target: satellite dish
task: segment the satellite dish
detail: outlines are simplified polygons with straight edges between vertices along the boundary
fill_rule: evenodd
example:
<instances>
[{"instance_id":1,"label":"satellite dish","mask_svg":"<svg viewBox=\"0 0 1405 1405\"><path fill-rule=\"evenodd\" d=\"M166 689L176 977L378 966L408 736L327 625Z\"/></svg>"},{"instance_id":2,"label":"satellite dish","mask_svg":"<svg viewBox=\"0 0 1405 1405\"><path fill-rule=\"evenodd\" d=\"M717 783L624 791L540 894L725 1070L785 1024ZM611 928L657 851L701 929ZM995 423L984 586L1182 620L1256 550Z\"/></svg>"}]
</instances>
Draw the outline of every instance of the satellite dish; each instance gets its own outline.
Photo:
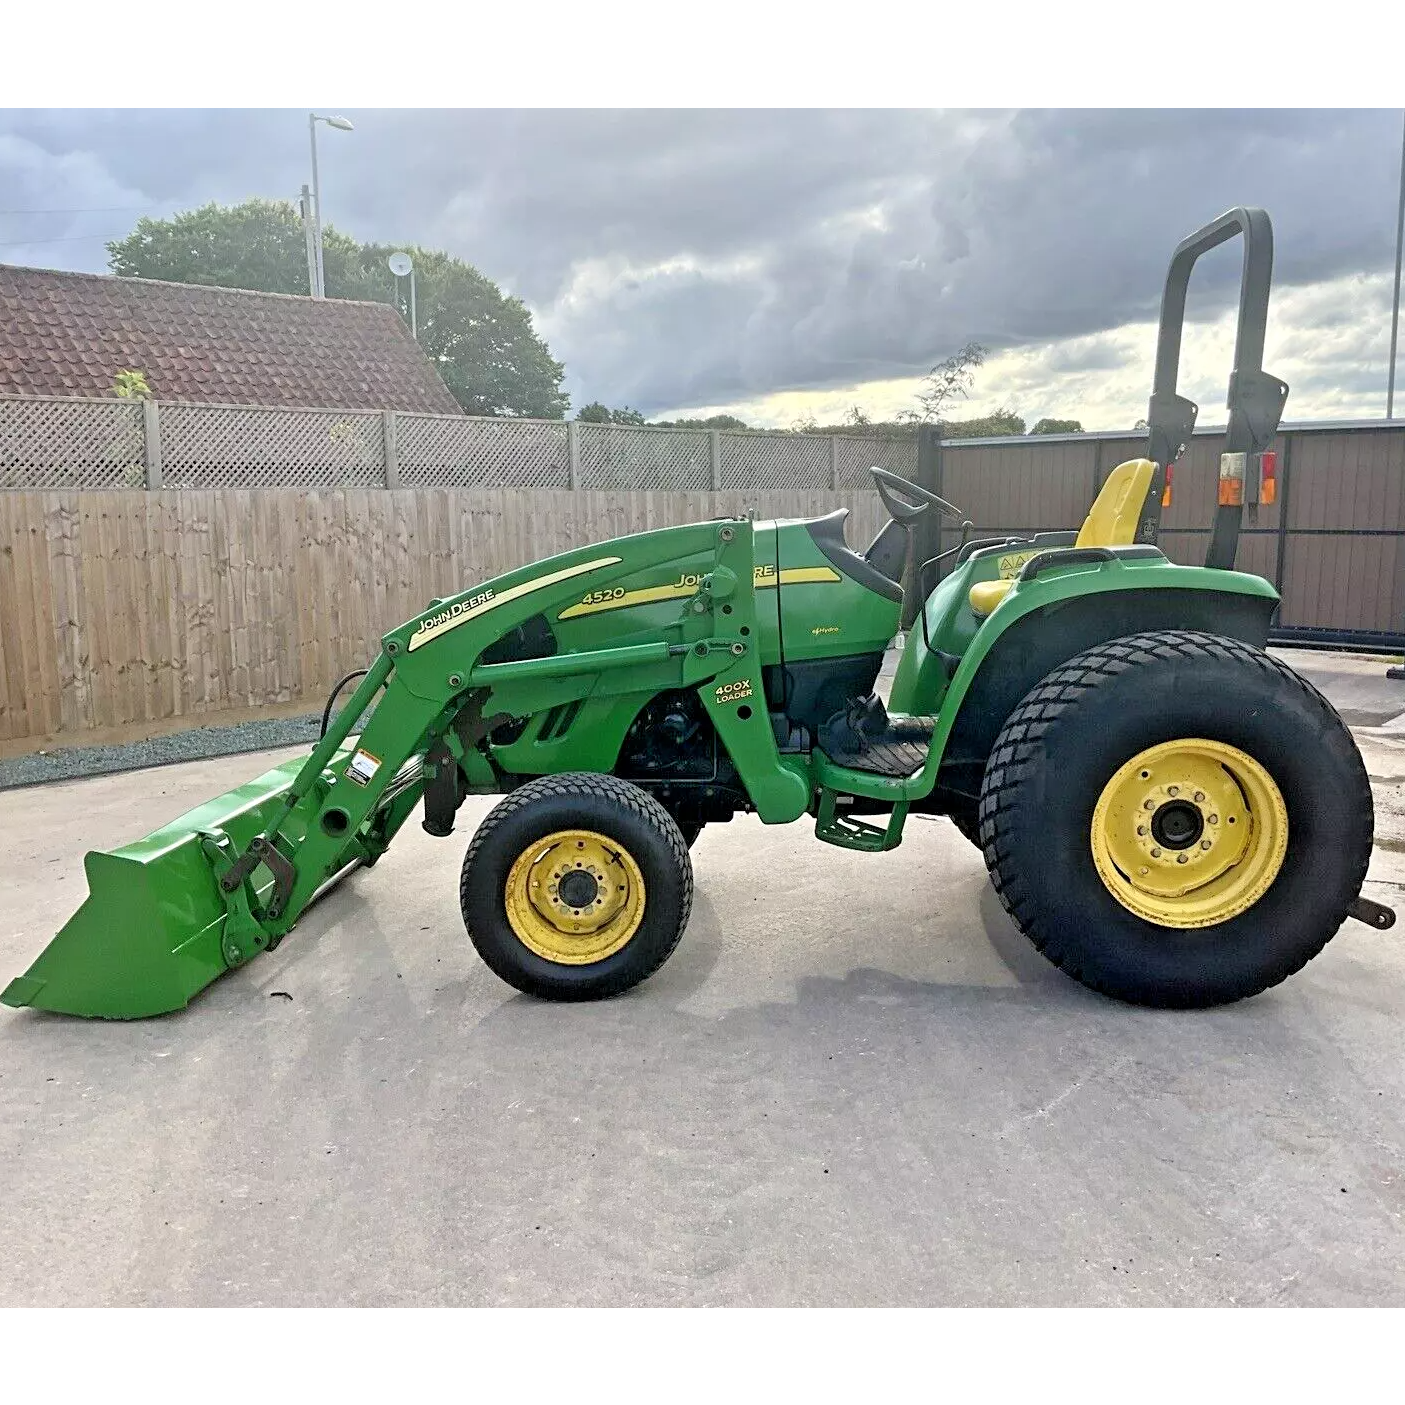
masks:
<instances>
[{"instance_id":1,"label":"satellite dish","mask_svg":"<svg viewBox=\"0 0 1405 1405\"><path fill-rule=\"evenodd\" d=\"M407 276L412 270L412 262L409 256L401 251L391 255L388 260L389 269L397 277Z\"/></svg>"}]
</instances>

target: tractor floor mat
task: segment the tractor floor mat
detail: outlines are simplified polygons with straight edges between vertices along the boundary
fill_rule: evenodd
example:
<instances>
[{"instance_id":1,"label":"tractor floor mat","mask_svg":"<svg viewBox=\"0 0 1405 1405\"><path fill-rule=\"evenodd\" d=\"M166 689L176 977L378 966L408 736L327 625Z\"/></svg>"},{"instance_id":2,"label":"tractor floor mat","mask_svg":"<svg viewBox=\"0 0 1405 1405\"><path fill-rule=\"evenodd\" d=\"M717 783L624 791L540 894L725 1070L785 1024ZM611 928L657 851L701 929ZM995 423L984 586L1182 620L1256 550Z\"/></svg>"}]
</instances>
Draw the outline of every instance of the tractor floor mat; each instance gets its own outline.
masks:
<instances>
[{"instance_id":1,"label":"tractor floor mat","mask_svg":"<svg viewBox=\"0 0 1405 1405\"><path fill-rule=\"evenodd\" d=\"M937 719L930 717L904 717L886 720L881 730L861 727L826 726L820 748L829 759L839 765L862 772L896 778L906 777L921 769L925 763Z\"/></svg>"}]
</instances>

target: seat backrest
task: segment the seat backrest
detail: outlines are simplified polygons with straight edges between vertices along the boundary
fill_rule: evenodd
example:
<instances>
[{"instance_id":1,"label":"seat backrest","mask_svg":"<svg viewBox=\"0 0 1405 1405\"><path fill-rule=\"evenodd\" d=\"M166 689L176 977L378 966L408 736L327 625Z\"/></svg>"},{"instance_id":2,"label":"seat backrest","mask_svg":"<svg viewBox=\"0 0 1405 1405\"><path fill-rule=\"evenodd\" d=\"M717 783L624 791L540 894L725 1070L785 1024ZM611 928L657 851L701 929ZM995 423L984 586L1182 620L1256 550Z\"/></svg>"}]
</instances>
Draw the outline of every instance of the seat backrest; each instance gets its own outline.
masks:
<instances>
[{"instance_id":1,"label":"seat backrest","mask_svg":"<svg viewBox=\"0 0 1405 1405\"><path fill-rule=\"evenodd\" d=\"M1121 463L1110 474L1089 511L1077 538L1076 547L1112 547L1132 545L1155 467L1151 460L1136 459Z\"/></svg>"}]
</instances>

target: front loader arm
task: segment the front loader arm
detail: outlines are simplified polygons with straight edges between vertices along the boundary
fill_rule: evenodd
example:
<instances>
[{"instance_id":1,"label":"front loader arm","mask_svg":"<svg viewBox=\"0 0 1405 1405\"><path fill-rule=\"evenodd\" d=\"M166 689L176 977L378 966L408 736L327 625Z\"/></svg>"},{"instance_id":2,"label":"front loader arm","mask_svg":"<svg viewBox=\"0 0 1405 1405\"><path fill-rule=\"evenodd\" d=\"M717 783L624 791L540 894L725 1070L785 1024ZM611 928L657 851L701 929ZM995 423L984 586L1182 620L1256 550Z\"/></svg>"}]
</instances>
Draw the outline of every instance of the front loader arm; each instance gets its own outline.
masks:
<instances>
[{"instance_id":1,"label":"front loader arm","mask_svg":"<svg viewBox=\"0 0 1405 1405\"><path fill-rule=\"evenodd\" d=\"M303 763L288 763L118 850L87 855L89 897L27 970L0 994L5 1003L87 1016L137 1018L178 1009L222 973L279 944L317 894L358 864L378 859L444 765L460 768L451 793L510 789L517 779L497 769L482 732L500 714L528 719L555 700L697 688L764 821L793 820L808 805L809 784L780 758L762 695L750 521L728 520L664 529L563 554L441 601L383 637L381 651L350 700ZM643 641L572 649L542 657L483 660L494 645L539 616L555 622L588 591L620 589L610 583L694 556L709 562L691 596L679 599L677 617ZM587 769L568 756L560 769Z\"/></svg>"}]
</instances>

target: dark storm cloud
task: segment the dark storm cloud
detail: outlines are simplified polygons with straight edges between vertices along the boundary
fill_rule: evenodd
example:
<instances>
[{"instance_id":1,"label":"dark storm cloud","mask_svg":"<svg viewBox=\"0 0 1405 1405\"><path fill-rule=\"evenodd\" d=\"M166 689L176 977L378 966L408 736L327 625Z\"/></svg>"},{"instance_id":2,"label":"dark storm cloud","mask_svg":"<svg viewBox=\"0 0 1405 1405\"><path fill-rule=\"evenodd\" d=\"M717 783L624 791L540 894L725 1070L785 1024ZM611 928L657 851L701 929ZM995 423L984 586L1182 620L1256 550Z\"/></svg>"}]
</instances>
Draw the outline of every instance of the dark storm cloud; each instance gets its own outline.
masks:
<instances>
[{"instance_id":1,"label":"dark storm cloud","mask_svg":"<svg viewBox=\"0 0 1405 1405\"><path fill-rule=\"evenodd\" d=\"M360 237L438 244L469 260L531 303L577 394L654 411L915 373L971 338L999 348L1085 335L1154 316L1169 250L1190 228L1235 203L1265 204L1275 217L1280 287L1389 267L1400 128L1393 112L350 112L358 131L322 136L324 202L331 222ZM294 194L307 175L305 113L0 113L0 208L143 205L161 213L209 198ZM134 215L0 219L1 258L101 268L100 242L12 245L16 239L124 232ZM1237 273L1237 253L1229 248L1207 258L1191 306L1206 309Z\"/></svg>"}]
</instances>

